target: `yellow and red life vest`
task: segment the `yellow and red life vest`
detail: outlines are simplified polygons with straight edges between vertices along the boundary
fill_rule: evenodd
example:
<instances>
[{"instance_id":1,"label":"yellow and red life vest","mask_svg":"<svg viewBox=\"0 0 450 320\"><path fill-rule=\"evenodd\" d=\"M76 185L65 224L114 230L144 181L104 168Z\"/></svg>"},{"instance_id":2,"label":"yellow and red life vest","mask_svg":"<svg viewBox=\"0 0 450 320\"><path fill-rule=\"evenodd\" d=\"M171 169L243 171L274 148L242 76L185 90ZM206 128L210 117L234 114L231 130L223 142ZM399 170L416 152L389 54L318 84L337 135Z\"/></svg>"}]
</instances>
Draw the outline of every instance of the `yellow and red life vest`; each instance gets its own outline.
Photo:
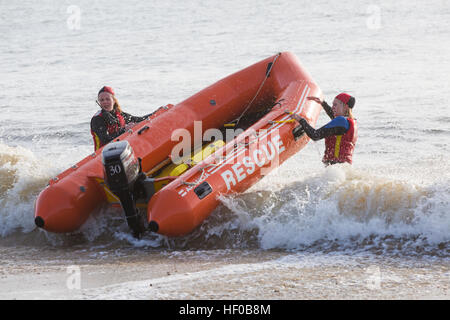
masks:
<instances>
[{"instance_id":1,"label":"yellow and red life vest","mask_svg":"<svg viewBox=\"0 0 450 320\"><path fill-rule=\"evenodd\" d=\"M325 138L325 153L322 161L325 163L341 163L345 162L352 163L352 157L354 149L357 139L357 127L356 120L352 118L346 118L349 123L349 128L344 135L333 135Z\"/></svg>"}]
</instances>

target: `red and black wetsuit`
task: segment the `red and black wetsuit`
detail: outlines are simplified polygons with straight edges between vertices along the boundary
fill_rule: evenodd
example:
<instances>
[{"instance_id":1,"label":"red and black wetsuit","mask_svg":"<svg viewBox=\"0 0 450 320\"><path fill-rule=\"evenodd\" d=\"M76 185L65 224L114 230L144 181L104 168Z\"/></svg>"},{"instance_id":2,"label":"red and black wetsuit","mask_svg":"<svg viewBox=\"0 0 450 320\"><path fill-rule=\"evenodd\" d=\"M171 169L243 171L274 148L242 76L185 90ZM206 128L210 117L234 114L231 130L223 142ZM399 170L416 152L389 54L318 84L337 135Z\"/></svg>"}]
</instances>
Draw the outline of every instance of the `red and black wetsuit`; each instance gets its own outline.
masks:
<instances>
[{"instance_id":1,"label":"red and black wetsuit","mask_svg":"<svg viewBox=\"0 0 450 320\"><path fill-rule=\"evenodd\" d=\"M357 138L357 127L356 120L354 119L341 116L335 117L331 107L324 101L322 105L327 114L332 120L322 127L316 130L308 124L306 120L302 118L300 123L308 136L315 141L325 138L325 153L322 161L327 165L331 164L347 162L351 164L352 162L352 157Z\"/></svg>"},{"instance_id":2,"label":"red and black wetsuit","mask_svg":"<svg viewBox=\"0 0 450 320\"><path fill-rule=\"evenodd\" d=\"M146 119L148 116L140 117L136 117L124 112L120 112L116 110L109 112L101 109L92 117L91 122L91 133L93 137L95 150L96 150L108 143L125 132L125 127L127 123L134 122L140 122Z\"/></svg>"}]
</instances>

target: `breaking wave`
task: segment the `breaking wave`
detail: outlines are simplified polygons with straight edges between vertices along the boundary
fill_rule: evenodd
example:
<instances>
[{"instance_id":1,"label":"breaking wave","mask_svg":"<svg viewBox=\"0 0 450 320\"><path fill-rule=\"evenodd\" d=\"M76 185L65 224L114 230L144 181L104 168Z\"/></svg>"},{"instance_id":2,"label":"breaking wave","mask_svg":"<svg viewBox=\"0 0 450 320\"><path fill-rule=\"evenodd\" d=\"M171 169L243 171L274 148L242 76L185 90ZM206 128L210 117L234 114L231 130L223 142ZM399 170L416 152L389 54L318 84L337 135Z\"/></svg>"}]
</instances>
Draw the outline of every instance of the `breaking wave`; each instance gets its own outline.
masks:
<instances>
[{"instance_id":1,"label":"breaking wave","mask_svg":"<svg viewBox=\"0 0 450 320\"><path fill-rule=\"evenodd\" d=\"M5 237L18 230L28 233L34 229L33 210L34 200L37 195L45 186L49 179L49 171L51 167L48 163L43 163L42 160L38 160L32 152L25 148L21 147L11 147L4 144L0 144L0 236Z\"/></svg>"},{"instance_id":2,"label":"breaking wave","mask_svg":"<svg viewBox=\"0 0 450 320\"><path fill-rule=\"evenodd\" d=\"M234 223L242 230L254 229L257 244L263 249L314 250L335 251L333 250L369 250L376 253L427 254L443 256L450 256L450 221L448 213L450 209L449 199L450 189L449 184L435 185L428 187L422 187L406 181L394 180L374 176L347 166L334 166L326 169L323 173L286 185L274 191L255 190L240 196L224 198L223 203L235 216Z\"/></svg>"},{"instance_id":3,"label":"breaking wave","mask_svg":"<svg viewBox=\"0 0 450 320\"><path fill-rule=\"evenodd\" d=\"M346 165L337 165L323 169L318 173L289 182L274 183L274 176L267 177L243 194L221 197L221 204L201 226L185 237L170 238L148 233L140 240L134 239L130 234L121 210L103 207L94 212L79 232L71 234L51 234L35 228L33 214L34 200L58 169L22 147L11 147L1 144L0 157L0 239L4 243L19 243L41 246L71 246L81 244L91 246L118 247L125 246L161 249L205 249L246 248L268 250L308 250L329 252L346 250L357 251L369 251L379 254L425 254L450 257L450 203L450 183L445 181L427 186L423 186L402 180L373 175Z\"/></svg>"}]
</instances>

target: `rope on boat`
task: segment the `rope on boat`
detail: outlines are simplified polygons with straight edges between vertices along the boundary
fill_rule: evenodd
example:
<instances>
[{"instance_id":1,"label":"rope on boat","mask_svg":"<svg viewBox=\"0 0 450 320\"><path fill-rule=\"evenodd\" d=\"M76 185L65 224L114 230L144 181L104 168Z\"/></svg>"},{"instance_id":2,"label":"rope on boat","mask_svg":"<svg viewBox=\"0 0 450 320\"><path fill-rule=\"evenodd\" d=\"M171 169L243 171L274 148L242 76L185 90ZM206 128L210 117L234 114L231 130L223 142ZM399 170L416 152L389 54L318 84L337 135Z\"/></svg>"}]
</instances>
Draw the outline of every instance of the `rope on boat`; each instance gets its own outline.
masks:
<instances>
[{"instance_id":1,"label":"rope on boat","mask_svg":"<svg viewBox=\"0 0 450 320\"><path fill-rule=\"evenodd\" d=\"M270 75L270 73L276 61L281 54L282 53L278 53L274 58L274 59L270 64L267 71L264 79L258 89L256 93L248 105L239 117L229 123L225 124L224 127L233 127L237 126L242 117L243 117L250 107L260 92L263 86Z\"/></svg>"},{"instance_id":2,"label":"rope on boat","mask_svg":"<svg viewBox=\"0 0 450 320\"><path fill-rule=\"evenodd\" d=\"M270 75L270 73L274 65L281 53L278 53L274 58L274 59L269 65L265 76L256 93L252 99L244 110L239 117L229 123L224 124L224 127L235 127L246 113L251 106L258 95L262 89L266 81ZM205 173L204 169L213 166L217 166L217 164L210 164L198 170L202 172L200 178L195 182L188 182L183 180L179 183L182 185L195 186L202 181ZM292 119L291 120L277 121L269 121L270 124L289 122L293 122L296 120ZM249 142L242 142L238 144L247 146L257 141L254 140ZM274 106L278 104L281 108L281 102L285 99L281 99L275 103ZM259 138L258 133L255 132L254 135L257 139Z\"/></svg>"},{"instance_id":3,"label":"rope on boat","mask_svg":"<svg viewBox=\"0 0 450 320\"><path fill-rule=\"evenodd\" d=\"M291 123L295 122L295 119L291 119L289 120L274 121L270 120L267 122L271 124L286 123Z\"/></svg>"},{"instance_id":4,"label":"rope on boat","mask_svg":"<svg viewBox=\"0 0 450 320\"><path fill-rule=\"evenodd\" d=\"M199 171L201 171L201 175L197 181L195 182L191 182L181 181L181 184L189 186L195 186L201 182L204 178L205 170L206 169L210 167L215 167L219 165L217 164L209 164L203 167L199 168Z\"/></svg>"}]
</instances>

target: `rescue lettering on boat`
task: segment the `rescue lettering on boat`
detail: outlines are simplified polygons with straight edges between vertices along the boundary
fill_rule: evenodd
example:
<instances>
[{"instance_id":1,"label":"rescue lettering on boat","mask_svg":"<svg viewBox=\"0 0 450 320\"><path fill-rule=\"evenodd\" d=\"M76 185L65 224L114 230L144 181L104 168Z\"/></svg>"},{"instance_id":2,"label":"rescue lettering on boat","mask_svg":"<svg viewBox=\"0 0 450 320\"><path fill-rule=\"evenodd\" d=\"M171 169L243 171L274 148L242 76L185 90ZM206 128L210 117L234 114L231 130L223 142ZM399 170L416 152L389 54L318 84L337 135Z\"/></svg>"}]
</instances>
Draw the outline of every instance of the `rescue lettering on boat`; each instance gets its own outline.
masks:
<instances>
[{"instance_id":1,"label":"rescue lettering on boat","mask_svg":"<svg viewBox=\"0 0 450 320\"><path fill-rule=\"evenodd\" d=\"M269 163L271 163L278 160L279 155L286 150L279 134L266 141L267 143L260 146L262 147L250 150L249 155L244 156L241 162L237 162L232 165L231 168L226 170L221 173L221 176L227 187L228 192L234 186L244 180L249 176L254 173L257 167L261 168Z\"/></svg>"}]
</instances>

